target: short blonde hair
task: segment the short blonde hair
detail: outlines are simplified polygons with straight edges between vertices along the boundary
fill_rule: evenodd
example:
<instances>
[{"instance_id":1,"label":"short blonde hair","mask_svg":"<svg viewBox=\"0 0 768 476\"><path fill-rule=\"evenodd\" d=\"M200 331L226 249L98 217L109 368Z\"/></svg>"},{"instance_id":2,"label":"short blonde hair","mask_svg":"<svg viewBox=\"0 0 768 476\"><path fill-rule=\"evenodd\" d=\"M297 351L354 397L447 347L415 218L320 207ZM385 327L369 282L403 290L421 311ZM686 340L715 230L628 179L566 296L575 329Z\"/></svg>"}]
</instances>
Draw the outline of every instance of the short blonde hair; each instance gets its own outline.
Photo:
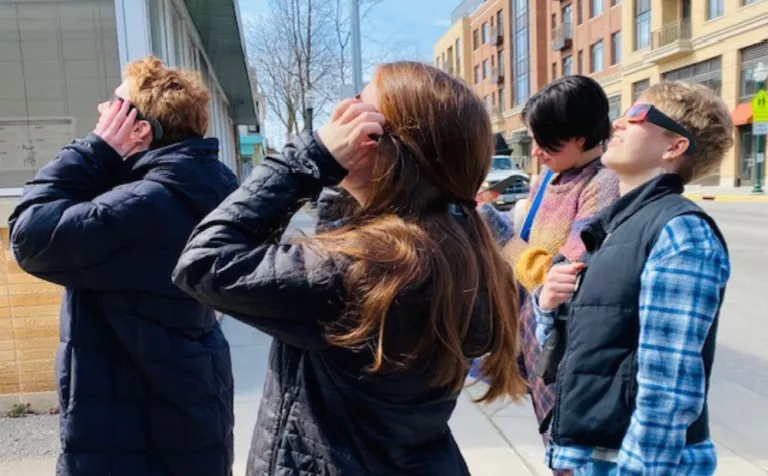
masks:
<instances>
[{"instance_id":1,"label":"short blonde hair","mask_svg":"<svg viewBox=\"0 0 768 476\"><path fill-rule=\"evenodd\" d=\"M678 122L694 136L695 150L691 155L684 158L677 172L686 184L703 177L719 167L726 153L734 144L733 134L734 128L730 113L726 105L712 89L703 85L678 81L665 81L652 86L642 94L641 99L653 105L672 119Z\"/></svg>"},{"instance_id":2,"label":"short blonde hair","mask_svg":"<svg viewBox=\"0 0 768 476\"><path fill-rule=\"evenodd\" d=\"M123 76L130 84L129 99L144 116L157 120L163 128L163 137L156 145L166 145L179 142L194 137L203 137L207 132L209 120L209 104L210 96L198 73L188 70L167 68L161 60L153 56L131 62L125 68Z\"/></svg>"}]
</instances>

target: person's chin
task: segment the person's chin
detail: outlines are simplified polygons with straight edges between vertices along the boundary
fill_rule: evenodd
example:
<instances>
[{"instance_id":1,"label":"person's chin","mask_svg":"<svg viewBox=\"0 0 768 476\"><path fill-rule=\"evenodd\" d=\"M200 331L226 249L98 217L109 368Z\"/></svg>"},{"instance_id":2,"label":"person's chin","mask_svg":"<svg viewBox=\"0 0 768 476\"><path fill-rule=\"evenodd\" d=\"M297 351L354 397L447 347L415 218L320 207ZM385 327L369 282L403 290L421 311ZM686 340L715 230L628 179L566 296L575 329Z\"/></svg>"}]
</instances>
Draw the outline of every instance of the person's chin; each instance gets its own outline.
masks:
<instances>
[{"instance_id":1,"label":"person's chin","mask_svg":"<svg viewBox=\"0 0 768 476\"><path fill-rule=\"evenodd\" d=\"M615 149L609 148L601 155L601 162L604 166L608 168L612 168L612 165L615 165L616 161L615 159L617 152Z\"/></svg>"}]
</instances>

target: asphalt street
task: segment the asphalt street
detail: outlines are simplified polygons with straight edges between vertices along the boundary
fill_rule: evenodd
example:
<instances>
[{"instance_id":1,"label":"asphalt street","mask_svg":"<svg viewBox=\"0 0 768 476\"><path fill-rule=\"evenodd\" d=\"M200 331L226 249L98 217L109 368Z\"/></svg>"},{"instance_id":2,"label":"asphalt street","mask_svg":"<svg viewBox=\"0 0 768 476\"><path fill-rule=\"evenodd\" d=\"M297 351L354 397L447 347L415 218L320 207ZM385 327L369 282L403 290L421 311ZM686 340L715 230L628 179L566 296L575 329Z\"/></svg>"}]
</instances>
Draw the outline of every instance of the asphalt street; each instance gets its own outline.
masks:
<instances>
[{"instance_id":1,"label":"asphalt street","mask_svg":"<svg viewBox=\"0 0 768 476\"><path fill-rule=\"evenodd\" d=\"M768 475L768 318L765 307L768 301L768 203L731 203L703 202L702 206L716 219L728 243L731 260L732 271L719 323L718 342L711 385L709 404L712 436L722 447L756 465Z\"/></svg>"}]
</instances>

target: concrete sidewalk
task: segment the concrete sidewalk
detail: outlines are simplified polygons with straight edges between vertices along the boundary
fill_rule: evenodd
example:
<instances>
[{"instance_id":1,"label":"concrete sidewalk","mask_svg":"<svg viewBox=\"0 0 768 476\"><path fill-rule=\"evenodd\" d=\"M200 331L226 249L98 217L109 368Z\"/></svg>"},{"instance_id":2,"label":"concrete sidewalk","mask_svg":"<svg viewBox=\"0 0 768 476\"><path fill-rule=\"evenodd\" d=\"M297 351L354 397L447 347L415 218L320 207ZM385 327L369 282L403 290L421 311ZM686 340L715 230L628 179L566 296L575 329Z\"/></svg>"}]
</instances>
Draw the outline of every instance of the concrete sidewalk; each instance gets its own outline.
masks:
<instances>
[{"instance_id":1,"label":"concrete sidewalk","mask_svg":"<svg viewBox=\"0 0 768 476\"><path fill-rule=\"evenodd\" d=\"M764 194L752 194L752 186L732 187L706 186L688 185L685 189L684 195L692 200L699 201L738 202L746 203L747 202L763 202L768 203L768 195Z\"/></svg>"},{"instance_id":2,"label":"concrete sidewalk","mask_svg":"<svg viewBox=\"0 0 768 476\"><path fill-rule=\"evenodd\" d=\"M544 449L529 401L518 404L500 402L489 405L476 405L471 398L480 396L484 390L481 383L468 388L463 392L450 424L473 476L548 476L552 474L543 463ZM263 381L266 374L271 339L262 333L225 316L222 325L230 343L235 379L235 457L234 476L244 476L249 447L261 397ZM45 451L37 451L35 456L25 457L8 447L14 454L10 461L0 459L0 476L49 476L55 473L55 458L57 450L55 428L56 423L53 419L45 425L51 427L44 438L52 440L44 445ZM719 458L717 475L732 476L768 476L768 456L747 459L718 442L717 436L725 434L727 429L712 425ZM29 426L38 427L38 423L21 419L6 437L15 442L28 442L30 438ZM42 416L46 420L59 418L56 416Z\"/></svg>"}]
</instances>

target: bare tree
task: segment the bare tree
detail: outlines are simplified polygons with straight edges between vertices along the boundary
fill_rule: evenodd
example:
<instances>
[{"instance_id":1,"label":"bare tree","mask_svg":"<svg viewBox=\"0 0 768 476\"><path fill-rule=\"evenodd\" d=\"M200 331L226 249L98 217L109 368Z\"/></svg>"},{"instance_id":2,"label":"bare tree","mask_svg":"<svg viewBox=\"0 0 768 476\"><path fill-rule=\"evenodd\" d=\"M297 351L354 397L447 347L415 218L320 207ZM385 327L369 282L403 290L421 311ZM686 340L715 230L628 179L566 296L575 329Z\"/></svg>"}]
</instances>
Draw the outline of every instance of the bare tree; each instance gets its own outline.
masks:
<instances>
[{"instance_id":1,"label":"bare tree","mask_svg":"<svg viewBox=\"0 0 768 476\"><path fill-rule=\"evenodd\" d=\"M314 112L322 118L338 99L342 84L351 82L350 40L351 36L350 20L346 6L347 0L269 0L269 13L247 24L245 28L246 41L251 63L258 73L260 85L269 110L280 123L287 136L298 133L304 126L309 95L312 94ZM369 54L364 50L366 61L364 68L383 61L394 51L402 52L410 50L402 41L393 46L382 48L379 40L379 54ZM365 23L369 16L383 0L358 0L360 4L361 22Z\"/></svg>"}]
</instances>

